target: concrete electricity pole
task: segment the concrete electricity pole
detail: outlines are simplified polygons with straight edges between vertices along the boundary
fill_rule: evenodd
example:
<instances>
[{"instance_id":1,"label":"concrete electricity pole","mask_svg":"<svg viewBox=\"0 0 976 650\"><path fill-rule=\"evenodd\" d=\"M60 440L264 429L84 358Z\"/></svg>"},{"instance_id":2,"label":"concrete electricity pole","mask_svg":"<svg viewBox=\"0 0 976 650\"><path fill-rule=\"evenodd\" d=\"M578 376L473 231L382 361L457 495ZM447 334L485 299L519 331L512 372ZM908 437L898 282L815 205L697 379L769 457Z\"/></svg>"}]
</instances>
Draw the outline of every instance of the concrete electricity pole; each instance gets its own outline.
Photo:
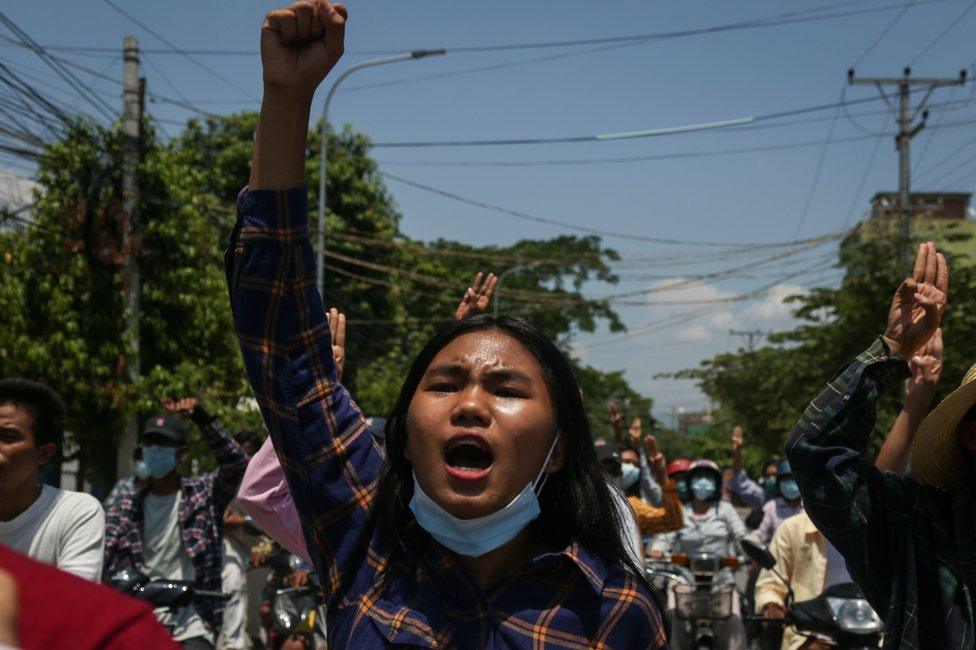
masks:
<instances>
[{"instance_id":1,"label":"concrete electricity pole","mask_svg":"<svg viewBox=\"0 0 976 650\"><path fill-rule=\"evenodd\" d=\"M122 170L123 197L124 313L126 338L130 345L130 351L126 363L126 378L130 384L140 380L140 271L138 258L141 238L141 230L138 211L139 198L138 171L141 155L142 116L144 107L145 79L139 76L140 57L138 39L128 35L124 40L124 70ZM133 416L128 423L117 450L117 478L131 474L132 453L137 443L138 425L137 416Z\"/></svg>"},{"instance_id":2,"label":"concrete electricity pole","mask_svg":"<svg viewBox=\"0 0 976 650\"><path fill-rule=\"evenodd\" d=\"M909 221L910 211L910 159L909 144L911 139L925 127L928 112L923 108L929 97L936 88L944 86L965 84L967 73L963 69L957 78L911 78L911 67L905 67L902 78L856 78L854 69L848 69L848 84L853 85L874 85L878 90L896 119L899 127L895 140L899 153L899 209L900 213L899 234L899 259L903 267L908 267L911 258ZM928 90L912 114L910 95L912 86L925 86ZM899 97L899 104L897 110L883 88L887 86L897 86ZM922 120L913 126L915 119L921 112Z\"/></svg>"}]
</instances>

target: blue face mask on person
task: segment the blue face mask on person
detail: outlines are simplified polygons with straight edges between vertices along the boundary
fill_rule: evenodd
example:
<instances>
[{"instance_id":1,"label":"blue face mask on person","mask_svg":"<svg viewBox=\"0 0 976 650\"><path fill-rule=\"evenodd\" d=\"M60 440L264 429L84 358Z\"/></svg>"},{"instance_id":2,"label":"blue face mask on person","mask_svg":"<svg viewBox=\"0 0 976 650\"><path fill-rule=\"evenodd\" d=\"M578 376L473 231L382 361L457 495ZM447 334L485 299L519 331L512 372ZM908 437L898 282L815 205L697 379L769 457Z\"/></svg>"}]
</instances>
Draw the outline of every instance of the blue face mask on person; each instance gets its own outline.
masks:
<instances>
[{"instance_id":1,"label":"blue face mask on person","mask_svg":"<svg viewBox=\"0 0 976 650\"><path fill-rule=\"evenodd\" d=\"M713 477L707 476L697 476L691 480L690 487L695 499L702 501L707 501L715 496L717 489L717 482Z\"/></svg>"},{"instance_id":2,"label":"blue face mask on person","mask_svg":"<svg viewBox=\"0 0 976 650\"><path fill-rule=\"evenodd\" d=\"M419 525L444 546L462 556L479 557L509 542L531 522L538 517L541 511L537 497L545 482L545 471L558 439L558 435L553 441L542 467L534 481L530 483L505 507L486 516L469 519L460 519L450 514L425 493L414 475L414 494L409 505Z\"/></svg>"},{"instance_id":3,"label":"blue face mask on person","mask_svg":"<svg viewBox=\"0 0 976 650\"><path fill-rule=\"evenodd\" d=\"M631 463L621 463L621 477L614 477L614 481L621 489L625 491L631 488L636 482L640 475L640 469L635 465Z\"/></svg>"},{"instance_id":4,"label":"blue face mask on person","mask_svg":"<svg viewBox=\"0 0 976 650\"><path fill-rule=\"evenodd\" d=\"M149 469L147 465L144 460L138 460L134 463L133 472L135 477L139 480L146 480L150 475Z\"/></svg>"},{"instance_id":5,"label":"blue face mask on person","mask_svg":"<svg viewBox=\"0 0 976 650\"><path fill-rule=\"evenodd\" d=\"M790 501L794 501L800 498L800 490L795 479L789 478L791 479L784 479L779 482L779 490L784 499Z\"/></svg>"},{"instance_id":6,"label":"blue face mask on person","mask_svg":"<svg viewBox=\"0 0 976 650\"><path fill-rule=\"evenodd\" d=\"M157 479L165 477L173 470L176 465L176 455L177 449L173 447L165 447L157 445L143 446L143 462L145 462L149 475Z\"/></svg>"}]
</instances>

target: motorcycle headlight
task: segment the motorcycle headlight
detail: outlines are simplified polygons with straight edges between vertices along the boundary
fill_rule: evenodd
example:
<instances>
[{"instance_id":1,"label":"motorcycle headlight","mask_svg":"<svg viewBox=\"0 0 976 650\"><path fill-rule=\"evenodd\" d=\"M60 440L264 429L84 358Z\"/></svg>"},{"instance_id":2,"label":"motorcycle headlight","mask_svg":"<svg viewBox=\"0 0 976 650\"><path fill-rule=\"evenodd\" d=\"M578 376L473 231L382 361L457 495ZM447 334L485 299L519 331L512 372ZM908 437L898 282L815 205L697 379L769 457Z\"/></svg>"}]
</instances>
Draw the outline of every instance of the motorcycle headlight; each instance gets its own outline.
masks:
<instances>
[{"instance_id":1,"label":"motorcycle headlight","mask_svg":"<svg viewBox=\"0 0 976 650\"><path fill-rule=\"evenodd\" d=\"M883 622L866 600L859 599L827 598L827 602L838 625L844 632L856 634L873 634L880 633L883 629Z\"/></svg>"}]
</instances>

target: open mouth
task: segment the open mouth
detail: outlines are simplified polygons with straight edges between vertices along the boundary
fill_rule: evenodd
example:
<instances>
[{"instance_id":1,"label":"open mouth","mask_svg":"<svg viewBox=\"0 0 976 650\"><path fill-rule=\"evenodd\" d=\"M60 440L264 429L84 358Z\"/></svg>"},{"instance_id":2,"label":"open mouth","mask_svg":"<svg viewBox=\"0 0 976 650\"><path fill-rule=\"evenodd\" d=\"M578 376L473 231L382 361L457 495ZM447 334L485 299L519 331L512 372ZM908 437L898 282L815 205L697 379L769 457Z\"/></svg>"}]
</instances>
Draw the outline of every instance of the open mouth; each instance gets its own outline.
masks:
<instances>
[{"instance_id":1,"label":"open mouth","mask_svg":"<svg viewBox=\"0 0 976 650\"><path fill-rule=\"evenodd\" d=\"M458 436L449 441L444 453L445 462L449 473L460 478L473 479L482 477L487 474L493 462L493 454L485 441L479 436Z\"/></svg>"}]
</instances>

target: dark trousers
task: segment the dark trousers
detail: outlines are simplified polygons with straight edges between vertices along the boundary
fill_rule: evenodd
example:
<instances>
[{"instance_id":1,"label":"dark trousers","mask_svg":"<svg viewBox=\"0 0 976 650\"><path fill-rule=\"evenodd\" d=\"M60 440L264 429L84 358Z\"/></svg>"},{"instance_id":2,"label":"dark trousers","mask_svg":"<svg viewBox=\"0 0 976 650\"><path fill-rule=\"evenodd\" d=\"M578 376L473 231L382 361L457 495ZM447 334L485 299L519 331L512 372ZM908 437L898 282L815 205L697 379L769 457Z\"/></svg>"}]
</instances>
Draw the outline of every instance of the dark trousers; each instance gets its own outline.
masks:
<instances>
[{"instance_id":1,"label":"dark trousers","mask_svg":"<svg viewBox=\"0 0 976 650\"><path fill-rule=\"evenodd\" d=\"M213 650L214 646L208 637L195 637L182 641L181 645L184 650Z\"/></svg>"}]
</instances>

